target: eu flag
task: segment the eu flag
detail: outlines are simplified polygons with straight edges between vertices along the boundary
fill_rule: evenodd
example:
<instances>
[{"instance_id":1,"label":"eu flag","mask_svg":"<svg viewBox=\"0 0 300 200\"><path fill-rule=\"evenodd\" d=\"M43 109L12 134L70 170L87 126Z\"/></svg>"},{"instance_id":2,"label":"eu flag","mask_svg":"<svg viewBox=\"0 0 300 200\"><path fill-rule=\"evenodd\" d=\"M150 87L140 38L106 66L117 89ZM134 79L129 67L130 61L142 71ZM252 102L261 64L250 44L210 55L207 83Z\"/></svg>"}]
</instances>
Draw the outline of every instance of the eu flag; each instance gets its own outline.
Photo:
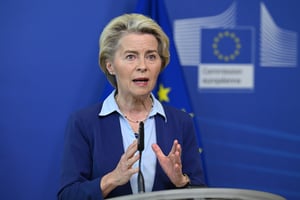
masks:
<instances>
[{"instance_id":1,"label":"eu flag","mask_svg":"<svg viewBox=\"0 0 300 200\"><path fill-rule=\"evenodd\" d=\"M136 12L150 17L158 23L162 28L169 38L170 46L170 62L168 65L160 75L158 79L156 89L155 87L154 93L161 103L166 104L172 105L172 106L183 110L189 113L193 116L193 112L188 91L186 85L182 68L180 64L175 45L173 38L173 35L170 23L167 15L167 11L164 4L164 0L139 0L136 8ZM201 141L199 131L197 127L196 118L194 118L195 126L196 127L198 143L201 144ZM203 151L199 147L199 152Z\"/></svg>"},{"instance_id":2,"label":"eu flag","mask_svg":"<svg viewBox=\"0 0 300 200\"><path fill-rule=\"evenodd\" d=\"M252 59L253 55L252 50L253 38L252 40L253 30L249 28L237 28L233 29L202 29L201 34L202 47L201 52L201 63L252 63Z\"/></svg>"},{"instance_id":3,"label":"eu flag","mask_svg":"<svg viewBox=\"0 0 300 200\"><path fill-rule=\"evenodd\" d=\"M192 113L192 109L190 104L189 95L187 90L183 72L178 58L173 38L172 30L170 24L167 14L167 11L164 4L164 1L160 0L139 0L136 9L136 13L143 14L150 17L157 22L168 36L170 41L170 56L171 56L169 64L160 75L157 82L157 85L154 91L154 95L164 104L169 104L177 108L184 110L189 113Z\"/></svg>"}]
</instances>

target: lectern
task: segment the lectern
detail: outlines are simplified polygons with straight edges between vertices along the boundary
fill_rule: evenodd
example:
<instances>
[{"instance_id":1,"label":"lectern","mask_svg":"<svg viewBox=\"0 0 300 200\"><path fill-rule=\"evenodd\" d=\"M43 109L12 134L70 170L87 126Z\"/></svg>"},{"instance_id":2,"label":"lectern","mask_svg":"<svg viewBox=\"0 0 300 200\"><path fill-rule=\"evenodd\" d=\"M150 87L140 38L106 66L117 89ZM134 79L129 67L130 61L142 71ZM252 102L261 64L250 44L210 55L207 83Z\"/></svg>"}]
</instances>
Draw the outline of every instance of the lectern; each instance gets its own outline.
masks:
<instances>
[{"instance_id":1,"label":"lectern","mask_svg":"<svg viewBox=\"0 0 300 200\"><path fill-rule=\"evenodd\" d=\"M159 191L129 195L112 198L109 200L286 200L284 197L271 193L253 190L243 189L219 188L186 188L188 189L183 189L169 190Z\"/></svg>"}]
</instances>

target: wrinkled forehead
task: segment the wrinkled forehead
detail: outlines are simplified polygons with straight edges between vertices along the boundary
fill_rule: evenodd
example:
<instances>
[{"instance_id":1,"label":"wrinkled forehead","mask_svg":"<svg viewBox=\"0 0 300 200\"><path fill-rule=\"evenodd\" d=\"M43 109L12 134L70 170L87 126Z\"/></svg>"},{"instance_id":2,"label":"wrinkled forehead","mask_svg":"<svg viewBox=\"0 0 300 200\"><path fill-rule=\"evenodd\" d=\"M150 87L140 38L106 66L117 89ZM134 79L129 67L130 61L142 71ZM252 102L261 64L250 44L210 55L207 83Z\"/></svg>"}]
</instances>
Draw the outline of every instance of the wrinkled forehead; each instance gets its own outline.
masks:
<instances>
[{"instance_id":1,"label":"wrinkled forehead","mask_svg":"<svg viewBox=\"0 0 300 200\"><path fill-rule=\"evenodd\" d=\"M120 39L117 45L117 51L134 51L141 52L152 51L158 52L158 42L154 35L150 34L140 33L129 33L124 35L120 38Z\"/></svg>"}]
</instances>

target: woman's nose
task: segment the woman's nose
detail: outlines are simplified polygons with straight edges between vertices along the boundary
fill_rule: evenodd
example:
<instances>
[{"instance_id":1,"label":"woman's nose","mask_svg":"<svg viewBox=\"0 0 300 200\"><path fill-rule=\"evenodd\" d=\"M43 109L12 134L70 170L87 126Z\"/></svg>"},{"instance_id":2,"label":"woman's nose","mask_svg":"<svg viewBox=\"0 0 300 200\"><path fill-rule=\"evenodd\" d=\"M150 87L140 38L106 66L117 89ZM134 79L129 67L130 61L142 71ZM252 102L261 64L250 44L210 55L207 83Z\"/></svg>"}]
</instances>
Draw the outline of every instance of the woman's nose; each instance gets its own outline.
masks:
<instances>
[{"instance_id":1,"label":"woman's nose","mask_svg":"<svg viewBox=\"0 0 300 200\"><path fill-rule=\"evenodd\" d=\"M143 71L141 72L147 71L146 60L143 58L139 60L141 61L138 62L137 70L139 71Z\"/></svg>"}]
</instances>

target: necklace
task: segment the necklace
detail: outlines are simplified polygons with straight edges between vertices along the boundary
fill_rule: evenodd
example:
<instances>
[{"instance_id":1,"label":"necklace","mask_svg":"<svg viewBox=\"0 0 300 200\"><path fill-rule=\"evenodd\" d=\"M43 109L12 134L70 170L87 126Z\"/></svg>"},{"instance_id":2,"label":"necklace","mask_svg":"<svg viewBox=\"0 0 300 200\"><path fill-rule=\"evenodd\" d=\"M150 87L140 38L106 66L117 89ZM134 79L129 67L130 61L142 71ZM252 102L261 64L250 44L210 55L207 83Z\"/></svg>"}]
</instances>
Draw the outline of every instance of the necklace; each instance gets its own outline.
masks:
<instances>
[{"instance_id":1,"label":"necklace","mask_svg":"<svg viewBox=\"0 0 300 200\"><path fill-rule=\"evenodd\" d=\"M124 118L130 122L134 123L138 123L146 120L151 111L153 107L153 100L151 96L150 97L152 103L151 107L148 112L146 116L143 120L134 120L130 119L127 115L124 114ZM118 99L116 95L115 98L115 99L118 105L119 105Z\"/></svg>"},{"instance_id":2,"label":"necklace","mask_svg":"<svg viewBox=\"0 0 300 200\"><path fill-rule=\"evenodd\" d=\"M145 119L140 121L138 120L133 120L129 118L127 117L129 116L124 115L125 119L126 119L131 122L134 123L138 123L145 120Z\"/></svg>"},{"instance_id":3,"label":"necklace","mask_svg":"<svg viewBox=\"0 0 300 200\"><path fill-rule=\"evenodd\" d=\"M153 101L151 107L149 110L146 116L143 120L134 120L130 119L127 115L124 115L125 119L126 119L130 122L135 123L139 123L146 120L150 113L153 107Z\"/></svg>"}]
</instances>

